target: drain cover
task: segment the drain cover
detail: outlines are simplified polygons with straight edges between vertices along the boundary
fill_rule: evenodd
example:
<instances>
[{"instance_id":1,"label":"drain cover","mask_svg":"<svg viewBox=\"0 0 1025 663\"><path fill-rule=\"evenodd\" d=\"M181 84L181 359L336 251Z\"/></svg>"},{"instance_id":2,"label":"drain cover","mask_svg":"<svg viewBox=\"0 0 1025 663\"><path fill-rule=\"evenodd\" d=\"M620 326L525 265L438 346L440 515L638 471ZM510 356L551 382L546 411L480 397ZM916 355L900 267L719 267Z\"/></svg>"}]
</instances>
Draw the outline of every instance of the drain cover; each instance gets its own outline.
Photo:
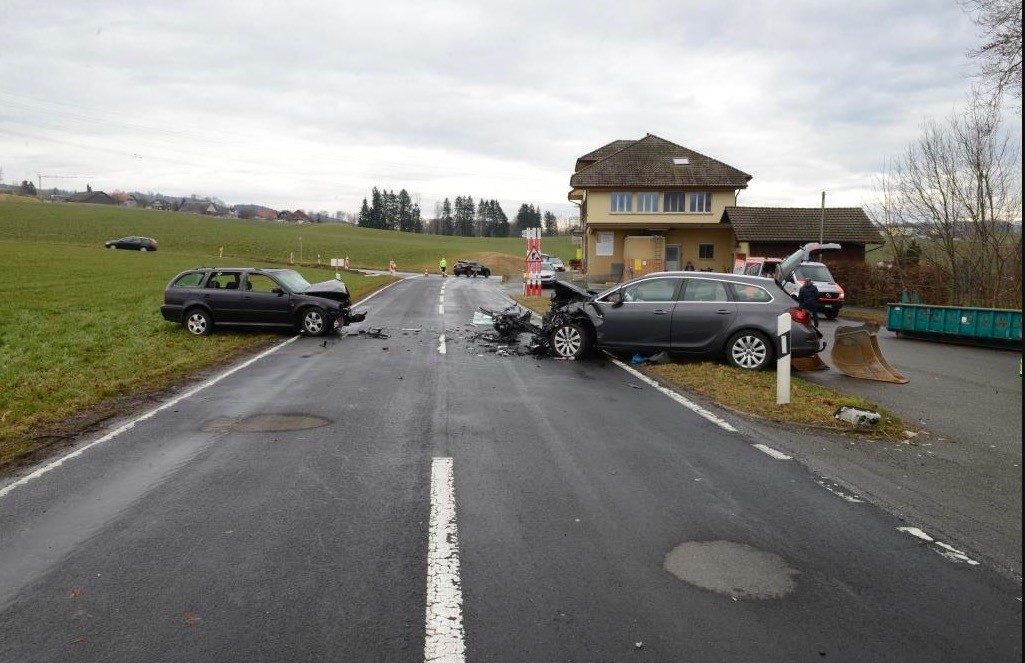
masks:
<instances>
[{"instance_id":1,"label":"drain cover","mask_svg":"<svg viewBox=\"0 0 1025 663\"><path fill-rule=\"evenodd\" d=\"M330 420L322 417L304 414L261 414L239 419L225 418L216 418L205 423L202 428L205 431L266 432L278 432L304 430L322 427L330 424Z\"/></svg>"},{"instance_id":2,"label":"drain cover","mask_svg":"<svg viewBox=\"0 0 1025 663\"><path fill-rule=\"evenodd\" d=\"M703 542L685 542L674 549L665 557L664 568L685 582L704 589L742 599L757 599L780 598L792 592L796 587L795 577L800 573L792 568L778 555L756 549L748 545L727 541L707 541Z\"/></svg>"}]
</instances>

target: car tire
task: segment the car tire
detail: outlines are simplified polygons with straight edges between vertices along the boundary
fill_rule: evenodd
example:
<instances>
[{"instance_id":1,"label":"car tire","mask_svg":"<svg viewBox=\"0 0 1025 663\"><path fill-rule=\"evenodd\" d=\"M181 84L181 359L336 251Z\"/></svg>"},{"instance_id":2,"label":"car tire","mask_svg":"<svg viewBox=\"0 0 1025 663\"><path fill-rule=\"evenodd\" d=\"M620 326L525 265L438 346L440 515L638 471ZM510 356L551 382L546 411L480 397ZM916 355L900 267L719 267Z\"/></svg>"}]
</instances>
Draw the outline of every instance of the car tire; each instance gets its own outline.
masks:
<instances>
[{"instance_id":1,"label":"car tire","mask_svg":"<svg viewBox=\"0 0 1025 663\"><path fill-rule=\"evenodd\" d=\"M208 335L213 331L213 322L209 313L202 309L198 308L194 308L187 311L182 322L184 328L190 333L197 336Z\"/></svg>"},{"instance_id":2,"label":"car tire","mask_svg":"<svg viewBox=\"0 0 1025 663\"><path fill-rule=\"evenodd\" d=\"M743 330L733 335L729 340L726 347L726 357L730 365L745 370L763 370L768 366L773 357L773 347L768 338L761 332L750 330Z\"/></svg>"},{"instance_id":3,"label":"car tire","mask_svg":"<svg viewBox=\"0 0 1025 663\"><path fill-rule=\"evenodd\" d=\"M147 252L148 250L148 248L146 247L140 247L139 250L141 252Z\"/></svg>"},{"instance_id":4,"label":"car tire","mask_svg":"<svg viewBox=\"0 0 1025 663\"><path fill-rule=\"evenodd\" d=\"M485 278L489 278L490 276L490 270L484 270L482 273L483 277Z\"/></svg>"},{"instance_id":5,"label":"car tire","mask_svg":"<svg viewBox=\"0 0 1025 663\"><path fill-rule=\"evenodd\" d=\"M304 309L301 314L300 331L311 336L321 336L327 333L329 328L328 317L323 309L314 306Z\"/></svg>"},{"instance_id":6,"label":"car tire","mask_svg":"<svg viewBox=\"0 0 1025 663\"><path fill-rule=\"evenodd\" d=\"M117 247L114 245L107 245L107 248L112 250L116 250Z\"/></svg>"},{"instance_id":7,"label":"car tire","mask_svg":"<svg viewBox=\"0 0 1025 663\"><path fill-rule=\"evenodd\" d=\"M837 318L839 313L838 311L831 311L829 312L823 313L825 317L830 320L833 320Z\"/></svg>"},{"instance_id":8,"label":"car tire","mask_svg":"<svg viewBox=\"0 0 1025 663\"><path fill-rule=\"evenodd\" d=\"M565 359L576 359L582 357L590 350L591 340L588 330L578 323L564 323L557 326L550 334L549 343L556 356Z\"/></svg>"}]
</instances>

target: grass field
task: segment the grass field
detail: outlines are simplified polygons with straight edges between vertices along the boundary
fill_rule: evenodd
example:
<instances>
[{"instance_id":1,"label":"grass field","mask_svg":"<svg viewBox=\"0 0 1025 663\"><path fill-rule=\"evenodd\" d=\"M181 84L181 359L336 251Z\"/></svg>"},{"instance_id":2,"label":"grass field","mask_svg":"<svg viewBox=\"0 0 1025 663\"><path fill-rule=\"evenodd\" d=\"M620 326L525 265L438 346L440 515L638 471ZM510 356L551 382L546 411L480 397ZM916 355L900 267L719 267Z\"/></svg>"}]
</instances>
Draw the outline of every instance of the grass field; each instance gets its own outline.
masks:
<instances>
[{"instance_id":1,"label":"grass field","mask_svg":"<svg viewBox=\"0 0 1025 663\"><path fill-rule=\"evenodd\" d=\"M164 322L159 312L165 285L180 270L201 265L280 265L288 262L291 254L303 263L297 267L311 283L331 278L330 257L349 257L352 267L385 269L393 258L402 270L436 272L438 259L482 259L496 272L520 277L524 244L521 238L490 239L441 237L362 229L338 225L286 225L273 222L216 219L191 215L90 205L48 204L10 197L0 201L0 350L0 466L60 440L68 417L92 410L85 420L96 420L115 414L119 398L162 390L198 370L227 362L286 337L280 334L222 330L208 337L193 337L174 324ZM154 236L160 245L157 252L110 251L103 248L104 241L127 235ZM356 300L392 280L345 272L343 278ZM568 237L546 241L546 250L569 259Z\"/></svg>"}]
</instances>

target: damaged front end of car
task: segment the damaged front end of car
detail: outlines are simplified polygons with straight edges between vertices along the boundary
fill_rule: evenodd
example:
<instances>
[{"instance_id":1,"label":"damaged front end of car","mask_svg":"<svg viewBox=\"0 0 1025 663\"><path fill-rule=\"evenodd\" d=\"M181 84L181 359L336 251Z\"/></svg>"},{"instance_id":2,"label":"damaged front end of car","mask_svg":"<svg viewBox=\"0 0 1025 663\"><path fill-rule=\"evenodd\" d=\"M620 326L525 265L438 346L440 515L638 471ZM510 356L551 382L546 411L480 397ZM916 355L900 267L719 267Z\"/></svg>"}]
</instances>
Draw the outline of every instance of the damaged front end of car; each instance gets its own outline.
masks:
<instances>
[{"instance_id":1,"label":"damaged front end of car","mask_svg":"<svg viewBox=\"0 0 1025 663\"><path fill-rule=\"evenodd\" d=\"M366 317L366 311L352 311L351 306L351 299L347 288L342 280L329 280L310 285L302 294L329 300L338 303L343 326L364 321Z\"/></svg>"},{"instance_id":2,"label":"damaged front end of car","mask_svg":"<svg viewBox=\"0 0 1025 663\"><path fill-rule=\"evenodd\" d=\"M555 281L550 310L542 316L540 325L534 322L532 312L517 305L513 305L500 311L494 311L480 307L480 311L491 318L493 327L500 337L508 339L524 334L530 334L529 350L540 355L550 355L566 358L575 358L587 352L593 344L593 323L585 312L586 303L596 294L566 281Z\"/></svg>"}]
</instances>

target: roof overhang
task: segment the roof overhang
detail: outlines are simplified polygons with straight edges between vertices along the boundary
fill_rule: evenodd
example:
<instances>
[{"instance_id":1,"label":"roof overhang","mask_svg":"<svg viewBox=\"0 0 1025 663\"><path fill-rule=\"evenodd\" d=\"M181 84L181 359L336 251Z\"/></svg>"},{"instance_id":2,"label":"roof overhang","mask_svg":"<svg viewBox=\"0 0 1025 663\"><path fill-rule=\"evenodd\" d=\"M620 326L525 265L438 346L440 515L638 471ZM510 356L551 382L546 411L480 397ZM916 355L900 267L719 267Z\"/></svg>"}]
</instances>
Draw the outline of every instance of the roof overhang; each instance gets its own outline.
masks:
<instances>
[{"instance_id":1,"label":"roof overhang","mask_svg":"<svg viewBox=\"0 0 1025 663\"><path fill-rule=\"evenodd\" d=\"M585 225L589 228L607 230L729 230L733 229L728 223L646 223L630 222L590 221Z\"/></svg>"},{"instance_id":2,"label":"roof overhang","mask_svg":"<svg viewBox=\"0 0 1025 663\"><path fill-rule=\"evenodd\" d=\"M568 200L573 201L581 201L584 200L585 190L576 188L573 188L568 194Z\"/></svg>"}]
</instances>

